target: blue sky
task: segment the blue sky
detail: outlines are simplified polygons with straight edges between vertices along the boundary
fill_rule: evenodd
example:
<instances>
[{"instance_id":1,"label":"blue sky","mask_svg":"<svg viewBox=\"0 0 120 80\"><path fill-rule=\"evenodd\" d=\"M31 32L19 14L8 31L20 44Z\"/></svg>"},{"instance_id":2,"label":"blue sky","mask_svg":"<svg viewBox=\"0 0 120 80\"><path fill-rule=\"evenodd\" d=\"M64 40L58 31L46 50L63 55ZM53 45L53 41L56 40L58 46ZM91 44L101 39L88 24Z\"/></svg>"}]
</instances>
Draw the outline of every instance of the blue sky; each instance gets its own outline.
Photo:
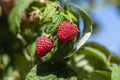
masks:
<instances>
[{"instance_id":1,"label":"blue sky","mask_svg":"<svg viewBox=\"0 0 120 80\"><path fill-rule=\"evenodd\" d=\"M118 11L116 7L111 5L107 5L109 6L99 7L101 8L95 8L92 13L93 13L94 17L95 18L99 19L101 25L100 26L100 32L99 30L98 34L92 36L89 40L90 41L94 41L99 43L103 45L109 49L109 50L114 52L120 56L120 14L119 16Z\"/></svg>"}]
</instances>

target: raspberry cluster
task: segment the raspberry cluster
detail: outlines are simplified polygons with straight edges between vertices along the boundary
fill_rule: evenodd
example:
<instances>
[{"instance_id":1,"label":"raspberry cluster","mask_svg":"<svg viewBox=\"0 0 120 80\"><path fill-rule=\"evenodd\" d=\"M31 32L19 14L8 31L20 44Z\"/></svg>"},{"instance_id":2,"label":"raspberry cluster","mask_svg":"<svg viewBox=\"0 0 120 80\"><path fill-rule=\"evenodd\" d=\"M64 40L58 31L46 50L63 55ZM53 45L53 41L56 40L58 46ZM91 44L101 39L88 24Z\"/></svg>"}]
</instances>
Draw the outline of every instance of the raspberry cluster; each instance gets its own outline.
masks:
<instances>
[{"instance_id":1,"label":"raspberry cluster","mask_svg":"<svg viewBox=\"0 0 120 80\"><path fill-rule=\"evenodd\" d=\"M58 27L57 32L57 37L59 41L65 42L70 40L75 36L77 35L78 31L78 29L76 25L68 21L66 21L62 22ZM40 56L38 57L43 57L44 56L48 53L50 52L53 47L53 43L52 39L49 38L44 36L41 36L40 38L39 36L36 42L36 55Z\"/></svg>"}]
</instances>

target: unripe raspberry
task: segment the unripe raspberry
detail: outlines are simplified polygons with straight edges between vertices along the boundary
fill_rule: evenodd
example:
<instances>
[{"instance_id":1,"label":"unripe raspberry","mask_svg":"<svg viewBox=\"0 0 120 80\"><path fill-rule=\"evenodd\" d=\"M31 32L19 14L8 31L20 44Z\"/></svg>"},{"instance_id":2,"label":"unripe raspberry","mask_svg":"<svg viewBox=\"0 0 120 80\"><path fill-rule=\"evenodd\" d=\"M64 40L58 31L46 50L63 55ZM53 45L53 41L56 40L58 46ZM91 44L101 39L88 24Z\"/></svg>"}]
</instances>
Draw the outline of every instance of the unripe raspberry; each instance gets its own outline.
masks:
<instances>
[{"instance_id":1,"label":"unripe raspberry","mask_svg":"<svg viewBox=\"0 0 120 80\"><path fill-rule=\"evenodd\" d=\"M62 42L70 40L76 35L77 35L78 31L78 30L77 26L68 21L63 21L65 22L62 22L58 28L57 34L58 40L62 41Z\"/></svg>"},{"instance_id":2,"label":"unripe raspberry","mask_svg":"<svg viewBox=\"0 0 120 80\"><path fill-rule=\"evenodd\" d=\"M53 46L53 43L51 39L47 37L43 36L42 36L38 38L36 44L36 55L40 56L38 57L43 57L44 56L49 52L50 52Z\"/></svg>"}]
</instances>

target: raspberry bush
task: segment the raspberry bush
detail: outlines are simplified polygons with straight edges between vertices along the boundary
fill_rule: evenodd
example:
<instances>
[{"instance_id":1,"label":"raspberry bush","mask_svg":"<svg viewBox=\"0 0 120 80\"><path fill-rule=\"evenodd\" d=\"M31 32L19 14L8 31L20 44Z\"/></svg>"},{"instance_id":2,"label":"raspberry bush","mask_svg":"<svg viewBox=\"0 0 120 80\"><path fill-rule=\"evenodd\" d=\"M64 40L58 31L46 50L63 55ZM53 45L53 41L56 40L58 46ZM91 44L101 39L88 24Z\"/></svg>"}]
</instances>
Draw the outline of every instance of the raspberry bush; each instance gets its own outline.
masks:
<instances>
[{"instance_id":1,"label":"raspberry bush","mask_svg":"<svg viewBox=\"0 0 120 80\"><path fill-rule=\"evenodd\" d=\"M26 60L22 59L21 63L22 62L26 61L27 65L17 65L20 67L22 66L22 70L17 72L17 71L12 72L13 76L17 76L18 77L12 80L24 80L22 79L29 80L120 80L119 75L120 71L120 67L118 66L120 59L114 54L106 49L106 48L99 44L94 42L86 42L92 34L94 23L90 17L85 10L84 10L79 6L72 3L68 4L67 5L66 0L18 0L18 1L15 6L12 10L10 14L8 19L10 26L9 28L12 33L13 36L17 37L17 38L21 43L20 42L18 47L15 43L13 46L15 49L20 48L21 54L22 52ZM2 68L6 69L8 64L10 64L9 59L9 57L3 54L1 58L0 56L0 63L1 61L3 67ZM20 59L15 58L17 59L15 64L19 64ZM10 70L7 71L11 71L14 69L10 67L9 66ZM19 77L19 72L21 74ZM62 2L64 3L59 3ZM15 63L10 63L13 64ZM19 78L22 77L24 78Z\"/></svg>"}]
</instances>

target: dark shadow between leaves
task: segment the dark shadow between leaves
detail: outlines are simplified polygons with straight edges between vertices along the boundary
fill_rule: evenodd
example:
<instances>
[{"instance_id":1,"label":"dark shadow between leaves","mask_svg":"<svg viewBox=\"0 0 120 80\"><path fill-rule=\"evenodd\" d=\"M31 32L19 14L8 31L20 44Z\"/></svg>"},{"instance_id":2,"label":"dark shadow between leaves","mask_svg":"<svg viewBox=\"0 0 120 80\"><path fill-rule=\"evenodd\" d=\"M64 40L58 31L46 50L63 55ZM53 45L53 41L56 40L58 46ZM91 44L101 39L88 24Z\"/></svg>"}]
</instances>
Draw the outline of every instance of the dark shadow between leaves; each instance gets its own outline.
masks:
<instances>
[{"instance_id":1,"label":"dark shadow between leaves","mask_svg":"<svg viewBox=\"0 0 120 80\"><path fill-rule=\"evenodd\" d=\"M36 71L38 76L44 77L52 74L53 75L54 75L58 78L66 78L64 79L69 78L77 75L68 67L61 63L53 63L55 64L45 62L44 63L38 64L37 67L37 71Z\"/></svg>"}]
</instances>

